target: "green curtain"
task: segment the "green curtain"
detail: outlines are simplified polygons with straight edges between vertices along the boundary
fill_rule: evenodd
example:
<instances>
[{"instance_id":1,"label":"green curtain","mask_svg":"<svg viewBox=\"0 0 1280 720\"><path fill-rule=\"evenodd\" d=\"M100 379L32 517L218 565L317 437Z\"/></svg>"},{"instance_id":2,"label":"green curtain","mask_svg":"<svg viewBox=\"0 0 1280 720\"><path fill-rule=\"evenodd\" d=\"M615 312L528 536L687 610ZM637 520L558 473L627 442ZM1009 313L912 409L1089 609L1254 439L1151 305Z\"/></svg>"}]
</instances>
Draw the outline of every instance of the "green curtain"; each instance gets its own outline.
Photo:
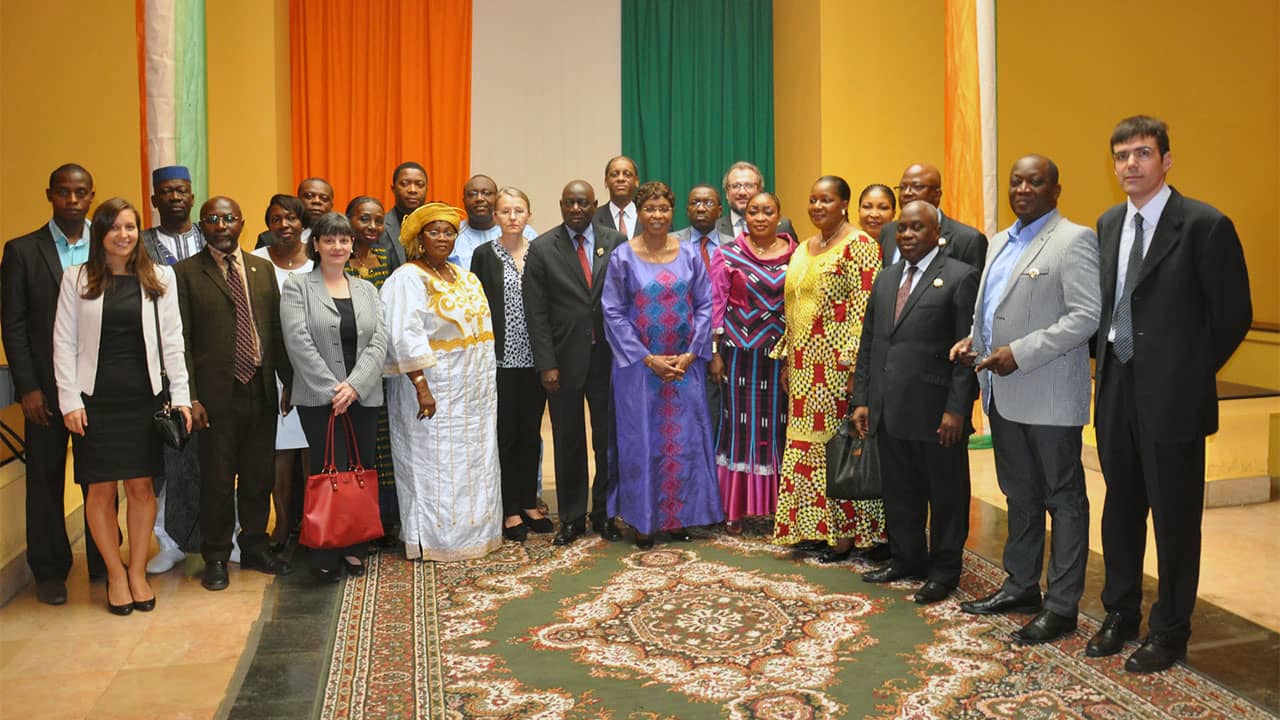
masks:
<instances>
[{"instance_id":1,"label":"green curtain","mask_svg":"<svg viewBox=\"0 0 1280 720\"><path fill-rule=\"evenodd\" d=\"M622 152L636 160L642 180L664 180L676 195L674 228L686 226L685 199L691 186L705 182L719 189L726 168L739 159L757 164L765 176L765 188L773 188L774 153L772 0L622 0Z\"/></svg>"}]
</instances>

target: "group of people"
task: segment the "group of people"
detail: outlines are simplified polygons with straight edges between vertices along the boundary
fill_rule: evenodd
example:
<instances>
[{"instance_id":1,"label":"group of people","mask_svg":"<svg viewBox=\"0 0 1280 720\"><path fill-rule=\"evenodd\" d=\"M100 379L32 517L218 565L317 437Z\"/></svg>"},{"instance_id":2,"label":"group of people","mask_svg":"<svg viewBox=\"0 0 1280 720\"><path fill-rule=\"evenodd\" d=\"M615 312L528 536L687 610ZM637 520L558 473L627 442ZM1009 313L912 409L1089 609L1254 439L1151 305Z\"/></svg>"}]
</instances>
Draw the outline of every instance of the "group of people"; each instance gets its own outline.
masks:
<instances>
[{"instance_id":1,"label":"group of people","mask_svg":"<svg viewBox=\"0 0 1280 720\"><path fill-rule=\"evenodd\" d=\"M364 194L333 213L334 188L319 177L269 201L257 251L240 250L244 214L232 198L211 197L191 222L193 196L185 167L161 168L152 176L160 226L140 232L138 210L117 197L90 211L93 179L76 164L55 169L47 193L54 215L47 225L6 245L3 260L3 338L28 425L28 555L42 602L62 603L71 557L62 522L62 482L68 433L74 437L75 477L85 487L90 571L104 574L112 613L155 608L147 577L182 560L197 535L205 588L227 587L227 562L277 575L293 568L281 553L300 516L299 478L322 466L331 415L350 417L355 437L333 441L337 462L378 469L385 547L402 546L408 559L465 561L541 532L563 547L591 530L616 541L628 527L640 549L719 522L737 535L750 515L773 518L772 541L835 564L857 552L880 565L861 577L871 583L917 580L916 603L941 602L958 586L968 529L971 414L978 394L991 424L998 481L1009 502L1008 579L995 594L961 604L969 613L1035 612L1014 638L1025 645L1052 641L1075 629L1088 551L1088 506L1079 451L1090 408L1090 356L1097 356L1095 422L1107 493L1103 516L1106 621L1087 647L1089 656L1113 655L1138 634L1146 512L1152 512L1159 552L1159 594L1146 639L1125 666L1136 673L1165 669L1185 655L1198 576L1204 437L1216 429L1214 378L1252 322L1247 273L1231 220L1165 184L1172 159L1164 123L1138 115L1118 123L1109 146L1127 202L1102 214L1095 233L1060 216L1058 167L1040 154L1019 158L1009 173L1009 202L1018 222L992 239L941 212L941 173L930 164L911 164L895 189L875 183L856 196L841 176L818 177L806 203L817 235L801 241L755 165L738 161L717 186L697 184L685 198L689 227L673 233L674 192L623 155L606 163L604 204L584 179L567 183L559 200L561 223L540 235L531 229L532 206L524 192L476 174L463 187L464 209L428 201L426 169L406 162L392 173L393 209ZM850 500L827 496L827 447L846 424L878 450L883 498ZM369 544L311 552L312 570L325 579L362 574ZM184 450L163 449L149 423L165 399L180 409L195 436ZM559 529L540 503L541 419L550 409ZM118 481L124 479L132 566L122 564L114 501ZM1046 510L1053 524L1046 593L1040 590ZM153 527L161 553L144 564ZM266 535L274 496L276 535Z\"/></svg>"}]
</instances>

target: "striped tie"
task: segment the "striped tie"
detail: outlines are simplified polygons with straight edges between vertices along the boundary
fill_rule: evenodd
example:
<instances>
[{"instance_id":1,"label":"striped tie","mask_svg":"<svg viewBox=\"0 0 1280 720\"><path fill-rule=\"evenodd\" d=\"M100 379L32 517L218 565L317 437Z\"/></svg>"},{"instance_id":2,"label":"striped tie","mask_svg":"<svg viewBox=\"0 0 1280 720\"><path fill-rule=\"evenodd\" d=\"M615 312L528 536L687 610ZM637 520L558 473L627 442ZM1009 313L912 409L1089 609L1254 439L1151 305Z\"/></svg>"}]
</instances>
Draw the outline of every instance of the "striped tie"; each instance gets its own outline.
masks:
<instances>
[{"instance_id":1,"label":"striped tie","mask_svg":"<svg viewBox=\"0 0 1280 720\"><path fill-rule=\"evenodd\" d=\"M256 368L256 356L254 344L254 331L251 320L249 304L244 283L236 264L234 255L228 255L226 259L227 265L227 279L235 306L236 322L234 372L236 380L246 385L254 375Z\"/></svg>"},{"instance_id":2,"label":"striped tie","mask_svg":"<svg viewBox=\"0 0 1280 720\"><path fill-rule=\"evenodd\" d=\"M1132 325L1131 304L1133 290L1137 283L1144 257L1143 247L1144 243L1143 217L1139 214L1134 215L1134 238L1121 290L1121 296L1113 315L1113 325L1115 329L1115 338L1113 344L1113 352L1121 362L1128 363L1134 354L1134 341Z\"/></svg>"}]
</instances>

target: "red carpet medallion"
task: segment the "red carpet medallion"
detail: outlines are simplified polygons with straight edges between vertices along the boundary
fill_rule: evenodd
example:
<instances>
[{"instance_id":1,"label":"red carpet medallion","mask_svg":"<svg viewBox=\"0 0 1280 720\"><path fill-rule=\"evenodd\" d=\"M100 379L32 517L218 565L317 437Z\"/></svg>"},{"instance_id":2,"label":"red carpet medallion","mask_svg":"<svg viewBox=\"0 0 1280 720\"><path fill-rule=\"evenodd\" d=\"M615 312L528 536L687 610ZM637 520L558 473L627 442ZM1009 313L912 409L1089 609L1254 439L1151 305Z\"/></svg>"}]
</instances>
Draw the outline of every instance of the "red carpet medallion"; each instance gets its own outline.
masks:
<instances>
[{"instance_id":1,"label":"red carpet medallion","mask_svg":"<svg viewBox=\"0 0 1280 720\"><path fill-rule=\"evenodd\" d=\"M958 601L990 592L1004 578L1000 569L968 553L960 592L948 601L924 609L910 601L913 585L871 586L857 580L858 562L826 568L754 539L711 534L692 543L660 544L649 553L592 538L558 550L543 536L522 545L509 543L485 560L450 564L411 563L393 555L380 557L363 580L347 582L322 714L327 719L499 718L656 720L706 718L795 720L852 717L893 718L1265 718L1271 715L1183 666L1154 677L1123 673L1123 655L1098 661L1084 659L1084 644L1098 624L1083 617L1079 633L1056 645L1023 649L1008 637L1027 617L976 618L959 612Z\"/></svg>"}]
</instances>

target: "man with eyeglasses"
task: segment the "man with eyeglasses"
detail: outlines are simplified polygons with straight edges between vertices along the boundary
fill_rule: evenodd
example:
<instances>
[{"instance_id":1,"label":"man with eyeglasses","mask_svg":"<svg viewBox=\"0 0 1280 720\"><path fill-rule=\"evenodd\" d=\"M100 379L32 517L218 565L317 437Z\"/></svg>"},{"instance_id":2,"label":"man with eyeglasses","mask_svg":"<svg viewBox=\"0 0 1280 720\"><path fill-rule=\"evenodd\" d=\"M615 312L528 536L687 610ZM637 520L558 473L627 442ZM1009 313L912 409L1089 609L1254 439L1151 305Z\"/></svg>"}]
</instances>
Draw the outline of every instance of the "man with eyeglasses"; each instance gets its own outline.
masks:
<instances>
[{"instance_id":1,"label":"man with eyeglasses","mask_svg":"<svg viewBox=\"0 0 1280 720\"><path fill-rule=\"evenodd\" d=\"M605 186L610 195L610 200L597 210L593 218L593 223L621 232L627 239L641 234L638 221L638 212L633 201L639 185L638 167L633 159L621 155L610 159L606 165L605 174Z\"/></svg>"},{"instance_id":2,"label":"man with eyeglasses","mask_svg":"<svg viewBox=\"0 0 1280 720\"><path fill-rule=\"evenodd\" d=\"M721 386L724 376L724 362L714 349L723 333L723 321L727 299L727 283L721 281L726 271L716 226L722 212L720 197L716 189L709 185L703 184L692 187L687 198L687 212L691 225L676 232L677 239L683 243L692 243L699 251L712 282L712 321L713 359L708 365L706 391L713 442L717 435L721 412Z\"/></svg>"},{"instance_id":3,"label":"man with eyeglasses","mask_svg":"<svg viewBox=\"0 0 1280 720\"><path fill-rule=\"evenodd\" d=\"M465 270L470 270L473 255L477 247L501 238L501 229L497 223L494 216L498 187L495 181L487 175L479 174L468 179L463 189L463 203L467 218L461 223L456 240L453 253L448 260ZM537 236L536 230L526 224L523 236L530 241Z\"/></svg>"},{"instance_id":4,"label":"man with eyeglasses","mask_svg":"<svg viewBox=\"0 0 1280 720\"><path fill-rule=\"evenodd\" d=\"M899 185L895 188L899 194L899 206L904 207L912 201L922 200L936 207L940 226L939 249L940 254L958 259L972 266L981 272L985 264L988 242L986 236L979 230L947 216L941 210L942 185L940 171L933 165L917 163L910 166L903 172ZM901 255L896 242L898 222L884 224L879 239L882 247L883 263L886 267L899 260Z\"/></svg>"},{"instance_id":5,"label":"man with eyeglasses","mask_svg":"<svg viewBox=\"0 0 1280 720\"><path fill-rule=\"evenodd\" d=\"M165 474L157 479L157 512L154 528L159 552L147 562L148 574L165 573L186 558L183 545L194 551L191 544L199 541L198 527L199 487L198 438L193 436L182 450L164 447ZM141 232L141 241L153 262L171 266L200 252L205 247L205 241L197 225L191 222L190 216L194 201L190 172L187 167L175 165L157 168L152 172L153 194L150 200L160 216L160 225Z\"/></svg>"},{"instance_id":6,"label":"man with eyeglasses","mask_svg":"<svg viewBox=\"0 0 1280 720\"><path fill-rule=\"evenodd\" d=\"M238 511L240 531L241 567L271 574L288 574L292 569L288 562L269 552L266 530L273 484L277 394L273 379L278 375L286 387L280 398L280 411L289 411L288 391L293 371L285 352L279 318L279 294L271 261L246 253L238 246L244 218L237 203L226 197L213 197L200 209L200 229L207 242L203 251L175 265L190 381L193 429L200 432L199 449L201 480L200 519L205 566L201 584L208 590L224 590L229 584L227 568Z\"/></svg>"},{"instance_id":7,"label":"man with eyeglasses","mask_svg":"<svg viewBox=\"0 0 1280 720\"><path fill-rule=\"evenodd\" d=\"M745 217L747 205L753 197L765 189L763 175L757 166L747 161L739 161L731 165L723 179L724 196L728 202L728 212L717 221L716 228L722 245L730 245L739 234L746 234ZM797 237L791 222L786 216L779 218L778 233L790 235L793 239Z\"/></svg>"},{"instance_id":8,"label":"man with eyeglasses","mask_svg":"<svg viewBox=\"0 0 1280 720\"><path fill-rule=\"evenodd\" d=\"M0 333L25 420L26 466L26 560L36 580L38 601L55 606L67 602L66 580L72 566L72 550L66 531L64 505L68 435L59 407L53 368L53 332L62 274L69 267L87 262L90 243L90 225L87 218L94 196L93 180L88 171L78 164L63 164L50 174L46 197L52 207L52 219L33 232L7 241L0 264ZM105 567L86 525L84 535L90 580L107 577Z\"/></svg>"},{"instance_id":9,"label":"man with eyeglasses","mask_svg":"<svg viewBox=\"0 0 1280 720\"><path fill-rule=\"evenodd\" d=\"M610 388L612 353L604 334L601 298L611 251L628 239L618 232L592 221L597 206L593 188L584 180L574 180L564 187L560 204L563 223L534 239L529 246L522 283L528 332L535 365L547 396L552 427L558 510L561 526L553 542L557 547L570 544L586 533L589 497L591 528L610 541L620 539L620 533L608 516L607 500L613 474L609 468L608 452L613 433ZM589 488L584 404L589 407L595 474Z\"/></svg>"},{"instance_id":10,"label":"man with eyeglasses","mask_svg":"<svg viewBox=\"0 0 1280 720\"><path fill-rule=\"evenodd\" d=\"M1102 297L1101 320L1096 336L1095 419L1100 463L1107 489L1101 518L1105 578L1101 598L1108 615L1085 649L1088 657L1112 656L1139 635L1147 513L1151 513L1158 558L1158 596L1150 611L1147 637L1125 663L1126 671L1141 673L1163 671L1185 657L1198 584L1205 482L1205 437L1218 430L1218 402L1215 377L1246 335L1252 320L1249 280L1241 243L1230 219L1211 206L1183 196L1165 182L1173 162L1166 123L1146 115L1121 119L1109 139L1114 171L1128 200L1104 212L1098 220Z\"/></svg>"}]
</instances>

